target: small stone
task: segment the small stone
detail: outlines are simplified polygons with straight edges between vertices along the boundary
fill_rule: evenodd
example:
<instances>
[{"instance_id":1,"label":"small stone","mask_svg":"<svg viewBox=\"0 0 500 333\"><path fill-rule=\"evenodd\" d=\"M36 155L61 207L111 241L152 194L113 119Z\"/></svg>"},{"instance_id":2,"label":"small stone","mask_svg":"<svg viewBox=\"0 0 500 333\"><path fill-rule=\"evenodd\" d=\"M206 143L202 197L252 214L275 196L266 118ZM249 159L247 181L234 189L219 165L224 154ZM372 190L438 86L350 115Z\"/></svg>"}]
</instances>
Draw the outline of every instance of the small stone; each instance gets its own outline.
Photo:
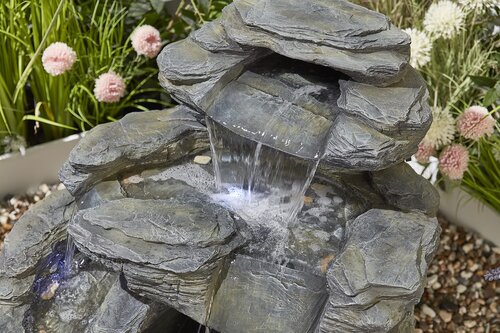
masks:
<instances>
[{"instance_id":1,"label":"small stone","mask_svg":"<svg viewBox=\"0 0 500 333\"><path fill-rule=\"evenodd\" d=\"M211 159L211 157L210 156L198 155L193 159L194 163L202 165L206 165L210 163Z\"/></svg>"},{"instance_id":2,"label":"small stone","mask_svg":"<svg viewBox=\"0 0 500 333\"><path fill-rule=\"evenodd\" d=\"M470 279L473 275L473 273L471 272L462 271L460 275L462 278L466 279Z\"/></svg>"},{"instance_id":3,"label":"small stone","mask_svg":"<svg viewBox=\"0 0 500 333\"><path fill-rule=\"evenodd\" d=\"M50 189L48 185L44 184L43 184L39 186L39 190L44 193L46 193L50 191Z\"/></svg>"},{"instance_id":4,"label":"small stone","mask_svg":"<svg viewBox=\"0 0 500 333\"><path fill-rule=\"evenodd\" d=\"M6 224L8 223L2 225L2 226L5 231L9 231L11 230L13 226L12 224Z\"/></svg>"},{"instance_id":5,"label":"small stone","mask_svg":"<svg viewBox=\"0 0 500 333\"><path fill-rule=\"evenodd\" d=\"M467 320L465 321L464 322L464 326L468 328L472 328L476 326L478 324L475 321L471 320Z\"/></svg>"},{"instance_id":6,"label":"small stone","mask_svg":"<svg viewBox=\"0 0 500 333\"><path fill-rule=\"evenodd\" d=\"M474 272L478 270L479 269L479 265L476 263L477 264L473 264L469 269L471 272Z\"/></svg>"},{"instance_id":7,"label":"small stone","mask_svg":"<svg viewBox=\"0 0 500 333\"><path fill-rule=\"evenodd\" d=\"M7 215L3 215L1 216L0 217L0 224L5 225L3 224L7 224L8 220L8 216Z\"/></svg>"},{"instance_id":8,"label":"small stone","mask_svg":"<svg viewBox=\"0 0 500 333\"><path fill-rule=\"evenodd\" d=\"M464 293L467 289L467 287L463 285L458 285L457 288L457 292L460 294Z\"/></svg>"},{"instance_id":9,"label":"small stone","mask_svg":"<svg viewBox=\"0 0 500 333\"><path fill-rule=\"evenodd\" d=\"M492 250L493 252L500 255L500 247L493 247Z\"/></svg>"},{"instance_id":10,"label":"small stone","mask_svg":"<svg viewBox=\"0 0 500 333\"><path fill-rule=\"evenodd\" d=\"M462 248L463 250L466 254L470 252L474 247L474 245L470 243L465 244Z\"/></svg>"},{"instance_id":11,"label":"small stone","mask_svg":"<svg viewBox=\"0 0 500 333\"><path fill-rule=\"evenodd\" d=\"M434 285L437 281L438 283L438 275L436 274L429 276L427 281L427 285L430 286Z\"/></svg>"},{"instance_id":12,"label":"small stone","mask_svg":"<svg viewBox=\"0 0 500 333\"><path fill-rule=\"evenodd\" d=\"M446 323L451 322L452 318L452 314L449 312L442 310L440 310L439 313L439 317Z\"/></svg>"},{"instance_id":13,"label":"small stone","mask_svg":"<svg viewBox=\"0 0 500 333\"><path fill-rule=\"evenodd\" d=\"M308 196L305 196L304 199L304 204L307 205L311 205L313 202L313 198Z\"/></svg>"},{"instance_id":14,"label":"small stone","mask_svg":"<svg viewBox=\"0 0 500 333\"><path fill-rule=\"evenodd\" d=\"M49 285L47 289L40 296L42 300L49 300L53 298L59 286L59 284L58 282L54 282L50 285Z\"/></svg>"},{"instance_id":15,"label":"small stone","mask_svg":"<svg viewBox=\"0 0 500 333\"><path fill-rule=\"evenodd\" d=\"M479 303L475 302L473 302L470 307L469 310L472 313L477 313L479 311L480 307Z\"/></svg>"},{"instance_id":16,"label":"small stone","mask_svg":"<svg viewBox=\"0 0 500 333\"><path fill-rule=\"evenodd\" d=\"M321 259L320 267L322 272L325 273L327 272L328 268L328 267L330 263L335 257L333 254L331 254Z\"/></svg>"},{"instance_id":17,"label":"small stone","mask_svg":"<svg viewBox=\"0 0 500 333\"><path fill-rule=\"evenodd\" d=\"M498 304L496 302L492 302L489 306L490 311L492 311L494 313L498 313Z\"/></svg>"},{"instance_id":18,"label":"small stone","mask_svg":"<svg viewBox=\"0 0 500 333\"><path fill-rule=\"evenodd\" d=\"M423 330L418 328L416 330L415 328L415 333L423 333Z\"/></svg>"},{"instance_id":19,"label":"small stone","mask_svg":"<svg viewBox=\"0 0 500 333\"><path fill-rule=\"evenodd\" d=\"M438 282L434 283L431 287L433 288L431 289L437 290L441 288L443 286Z\"/></svg>"},{"instance_id":20,"label":"small stone","mask_svg":"<svg viewBox=\"0 0 500 333\"><path fill-rule=\"evenodd\" d=\"M428 306L429 305L424 304L421 309L424 314L432 318L436 317L436 314L434 310Z\"/></svg>"}]
</instances>

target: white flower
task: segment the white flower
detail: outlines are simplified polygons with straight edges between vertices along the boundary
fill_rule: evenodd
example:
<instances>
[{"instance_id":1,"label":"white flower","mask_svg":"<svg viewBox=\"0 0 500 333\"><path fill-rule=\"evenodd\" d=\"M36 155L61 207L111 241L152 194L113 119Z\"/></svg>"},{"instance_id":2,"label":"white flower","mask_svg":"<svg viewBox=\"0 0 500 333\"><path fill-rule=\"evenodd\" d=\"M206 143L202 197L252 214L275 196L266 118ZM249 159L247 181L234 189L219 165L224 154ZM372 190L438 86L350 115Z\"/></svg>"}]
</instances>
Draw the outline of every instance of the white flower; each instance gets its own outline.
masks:
<instances>
[{"instance_id":1,"label":"white flower","mask_svg":"<svg viewBox=\"0 0 500 333\"><path fill-rule=\"evenodd\" d=\"M411 38L411 57L410 62L411 66L417 69L422 67L428 63L431 58L430 56L432 48L432 43L429 37L423 32L413 28L409 28L404 30Z\"/></svg>"},{"instance_id":2,"label":"white flower","mask_svg":"<svg viewBox=\"0 0 500 333\"><path fill-rule=\"evenodd\" d=\"M493 10L500 7L500 0L458 0L459 3L467 10L476 12L481 13L488 9Z\"/></svg>"},{"instance_id":3,"label":"white flower","mask_svg":"<svg viewBox=\"0 0 500 333\"><path fill-rule=\"evenodd\" d=\"M455 121L453 117L450 112L441 108L437 107L433 107L432 110L433 121L427 133L422 142L432 146L434 149L438 149L443 146L450 144L453 140L455 133L456 129L455 125Z\"/></svg>"},{"instance_id":4,"label":"white flower","mask_svg":"<svg viewBox=\"0 0 500 333\"><path fill-rule=\"evenodd\" d=\"M446 39L450 39L454 36L463 28L464 24L465 14L458 5L449 0L442 0L438 2L431 4L426 13L423 24L426 31L433 37L437 38L442 37Z\"/></svg>"}]
</instances>

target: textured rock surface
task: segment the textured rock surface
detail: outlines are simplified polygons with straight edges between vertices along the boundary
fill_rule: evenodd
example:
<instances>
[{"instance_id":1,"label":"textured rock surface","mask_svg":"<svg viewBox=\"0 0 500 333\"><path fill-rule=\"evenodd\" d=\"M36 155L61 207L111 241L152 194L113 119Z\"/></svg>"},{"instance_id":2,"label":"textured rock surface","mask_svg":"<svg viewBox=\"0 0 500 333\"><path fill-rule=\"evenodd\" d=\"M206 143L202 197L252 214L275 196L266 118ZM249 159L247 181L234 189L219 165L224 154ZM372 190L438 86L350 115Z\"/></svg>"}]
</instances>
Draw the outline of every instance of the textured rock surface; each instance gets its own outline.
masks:
<instances>
[{"instance_id":1,"label":"textured rock surface","mask_svg":"<svg viewBox=\"0 0 500 333\"><path fill-rule=\"evenodd\" d=\"M299 0L290 1L282 0L240 0L224 9L221 21L229 37L240 44L265 48L288 57L337 69L356 79L375 84L385 84L395 82L403 74L409 58L409 39L403 32L392 26L384 16L345 1L333 1L317 0L304 2Z\"/></svg>"},{"instance_id":2,"label":"textured rock surface","mask_svg":"<svg viewBox=\"0 0 500 333\"><path fill-rule=\"evenodd\" d=\"M409 38L405 33L396 28L382 15L342 0L329 1L323 0L304 1L294 0L238 0L225 8L220 18L190 35L186 40L166 46L158 60L161 81L166 90L179 100L203 112L218 123L239 135L279 150L307 159L324 155L321 167L339 171L357 170L362 171L380 170L399 163L413 154L431 123L431 113L426 101L428 96L424 81L416 71L407 65L409 50Z\"/></svg>"},{"instance_id":3,"label":"textured rock surface","mask_svg":"<svg viewBox=\"0 0 500 333\"><path fill-rule=\"evenodd\" d=\"M176 160L188 155L193 154L208 147L208 137L205 127L198 122L189 108L180 106L167 110L132 113L114 123L105 124L98 126L82 139L72 152L60 172L60 178L70 192L76 196L81 195L94 184L117 173L136 170L149 166L172 163Z\"/></svg>"},{"instance_id":4,"label":"textured rock surface","mask_svg":"<svg viewBox=\"0 0 500 333\"><path fill-rule=\"evenodd\" d=\"M209 326L221 332L243 333L248 332L312 332L316 322L317 315L321 312L327 297L325 279L315 275L290 269L280 265L275 265L238 255L235 260L231 262L228 272L215 297L210 315Z\"/></svg>"},{"instance_id":5,"label":"textured rock surface","mask_svg":"<svg viewBox=\"0 0 500 333\"><path fill-rule=\"evenodd\" d=\"M387 203L404 211L419 211L431 216L436 216L439 206L439 194L433 185L421 176L416 173L407 163L402 163L392 167L372 173L371 179L373 187L384 197Z\"/></svg>"},{"instance_id":6,"label":"textured rock surface","mask_svg":"<svg viewBox=\"0 0 500 333\"><path fill-rule=\"evenodd\" d=\"M26 332L22 324L24 318L24 314L27 310L29 306L27 305L16 306L12 306L0 305L0 331L3 332L24 333Z\"/></svg>"},{"instance_id":7,"label":"textured rock surface","mask_svg":"<svg viewBox=\"0 0 500 333\"><path fill-rule=\"evenodd\" d=\"M52 252L53 245L66 237L66 227L74 208L72 204L74 200L72 196L65 190L61 190L53 193L48 197L36 205L26 213L22 217L15 225L5 242L4 247L0 253L0 271L5 275L9 277L24 277L33 274L37 264L46 256Z\"/></svg>"},{"instance_id":8,"label":"textured rock surface","mask_svg":"<svg viewBox=\"0 0 500 333\"><path fill-rule=\"evenodd\" d=\"M89 322L94 314L100 306L117 277L116 273L109 272L94 264L90 269L84 270L62 282L57 289L57 293L50 300L38 300L30 309L33 327L39 330L44 330L48 332L67 332L71 333L84 332Z\"/></svg>"},{"instance_id":9,"label":"textured rock surface","mask_svg":"<svg viewBox=\"0 0 500 333\"><path fill-rule=\"evenodd\" d=\"M128 198L112 201L97 207L80 211L70 225L69 232L80 250L96 260L114 268L123 270L129 288L140 295L165 303L201 322L205 322L206 310L212 291L212 286L226 257L235 249L243 244L244 240L236 228L235 222L229 212L220 206L207 202L207 197L201 194L196 195L196 190L187 191L188 184L178 184L175 199L161 200L142 198ZM141 197L145 192L135 185L129 188L129 192ZM172 183L164 187L167 193L172 190ZM150 194L155 197L154 191Z\"/></svg>"},{"instance_id":10,"label":"textured rock surface","mask_svg":"<svg viewBox=\"0 0 500 333\"><path fill-rule=\"evenodd\" d=\"M435 218L431 219L420 213L405 213L387 210L372 209L346 225L346 240L342 252L334 261L327 274L330 296L327 307L320 325L322 332L349 332L372 331L388 332L405 320L405 313L412 311L413 307L419 300L423 291L427 268L438 246L440 229Z\"/></svg>"},{"instance_id":11,"label":"textured rock surface","mask_svg":"<svg viewBox=\"0 0 500 333\"><path fill-rule=\"evenodd\" d=\"M401 81L388 87L382 88L352 81L339 81L341 94L337 102L342 113L334 122L321 167L341 170L380 170L402 162L416 151L418 144L424 136L432 121L430 109L427 103L428 95L424 81L415 70L410 69Z\"/></svg>"},{"instance_id":12,"label":"textured rock surface","mask_svg":"<svg viewBox=\"0 0 500 333\"><path fill-rule=\"evenodd\" d=\"M18 220L6 239L3 248L0 253L0 307L6 306L5 311L10 311L8 305L23 305L30 299L32 286L35 279L36 268L52 250L55 244L66 238L66 228L74 209L73 198L65 189L53 193L33 207Z\"/></svg>"},{"instance_id":13,"label":"textured rock surface","mask_svg":"<svg viewBox=\"0 0 500 333\"><path fill-rule=\"evenodd\" d=\"M89 324L86 328L85 333L99 333L103 332L118 333L129 333L142 332L153 322L165 312L166 308L156 303L146 304L141 301L122 288L120 280L118 278L112 286Z\"/></svg>"}]
</instances>

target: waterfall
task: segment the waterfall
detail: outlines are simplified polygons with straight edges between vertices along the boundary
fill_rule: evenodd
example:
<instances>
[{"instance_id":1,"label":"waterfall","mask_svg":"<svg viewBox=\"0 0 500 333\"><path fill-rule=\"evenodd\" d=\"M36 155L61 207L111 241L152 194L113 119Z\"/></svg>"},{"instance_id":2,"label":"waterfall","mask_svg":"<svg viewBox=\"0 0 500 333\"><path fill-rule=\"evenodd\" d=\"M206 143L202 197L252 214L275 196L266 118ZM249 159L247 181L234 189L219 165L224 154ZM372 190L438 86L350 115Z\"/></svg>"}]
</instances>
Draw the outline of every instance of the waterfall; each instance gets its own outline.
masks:
<instances>
[{"instance_id":1,"label":"waterfall","mask_svg":"<svg viewBox=\"0 0 500 333\"><path fill-rule=\"evenodd\" d=\"M236 134L207 117L206 121L210 139L216 185L218 192L214 197L217 201L228 206L245 219L248 224L256 229L270 229L271 241L275 243L273 247L273 256L275 260L282 256L288 240L288 225L293 222L303 206L304 195L314 176L319 160L304 160L242 137Z\"/></svg>"},{"instance_id":2,"label":"waterfall","mask_svg":"<svg viewBox=\"0 0 500 333\"><path fill-rule=\"evenodd\" d=\"M69 234L67 236L66 244L66 248L64 258L64 264L63 275L66 279L66 277L70 277L72 272L73 266L73 261L74 255L76 248L74 243L73 240Z\"/></svg>"}]
</instances>

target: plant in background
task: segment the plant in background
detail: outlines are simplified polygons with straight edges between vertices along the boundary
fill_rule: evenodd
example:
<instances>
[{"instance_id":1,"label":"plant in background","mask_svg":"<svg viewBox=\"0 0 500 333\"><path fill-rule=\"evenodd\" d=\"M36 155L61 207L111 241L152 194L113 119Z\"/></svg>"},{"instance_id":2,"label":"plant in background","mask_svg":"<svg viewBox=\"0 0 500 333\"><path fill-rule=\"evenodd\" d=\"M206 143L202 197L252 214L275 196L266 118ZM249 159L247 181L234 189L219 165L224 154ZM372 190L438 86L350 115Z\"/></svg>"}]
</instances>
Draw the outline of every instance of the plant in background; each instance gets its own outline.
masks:
<instances>
[{"instance_id":1,"label":"plant in background","mask_svg":"<svg viewBox=\"0 0 500 333\"><path fill-rule=\"evenodd\" d=\"M500 92L499 69L500 55L498 51L500 44L500 34L494 32L495 20L500 13L500 0L437 0L359 0L360 4L388 15L394 23L408 33L412 39L411 52L411 64L420 71L427 83L430 94L433 99L432 105L433 123L425 137L420 144L414 157L419 163L432 168L437 164L438 185L445 189L459 185L465 190L485 203L500 211L500 134L498 121Z\"/></svg>"},{"instance_id":2,"label":"plant in background","mask_svg":"<svg viewBox=\"0 0 500 333\"><path fill-rule=\"evenodd\" d=\"M87 130L101 123L114 120L131 111L155 109L172 105L156 79L157 69L154 59L161 49L163 40L170 42L184 37L205 22L214 19L230 1L127 0L113 1L109 0L57 1L35 0L5 0L0 3L0 81L0 153L17 149L21 145L49 141L75 132Z\"/></svg>"}]
</instances>

